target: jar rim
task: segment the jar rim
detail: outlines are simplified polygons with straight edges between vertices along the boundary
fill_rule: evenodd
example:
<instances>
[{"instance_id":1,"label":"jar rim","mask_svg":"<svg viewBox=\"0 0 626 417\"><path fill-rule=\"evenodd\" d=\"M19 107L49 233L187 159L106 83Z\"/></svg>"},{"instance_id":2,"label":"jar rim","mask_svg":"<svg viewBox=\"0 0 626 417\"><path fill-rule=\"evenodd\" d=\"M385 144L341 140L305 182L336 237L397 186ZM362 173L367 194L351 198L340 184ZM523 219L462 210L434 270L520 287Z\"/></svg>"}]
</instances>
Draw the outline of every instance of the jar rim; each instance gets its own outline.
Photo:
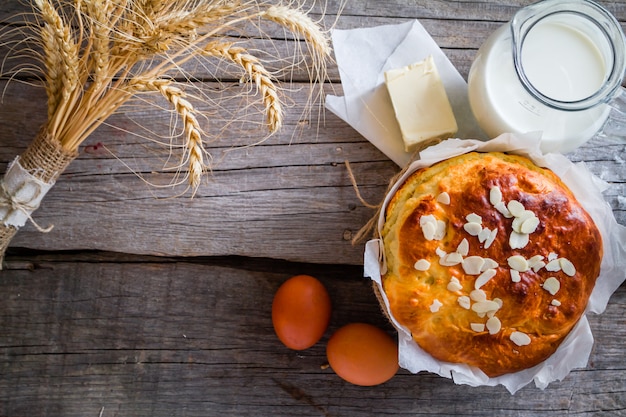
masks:
<instances>
[{"instance_id":1,"label":"jar rim","mask_svg":"<svg viewBox=\"0 0 626 417\"><path fill-rule=\"evenodd\" d=\"M587 109L610 101L620 88L626 71L626 38L617 19L606 8L591 0L544 0L519 10L515 15L511 22L513 61L516 72L523 86L531 95L544 104L556 109L574 111ZM574 14L588 20L602 32L610 45L613 56L613 62L608 76L598 90L590 96L571 101L556 99L545 94L534 86L525 73L522 61L522 50L526 36L538 23L549 17L565 13Z\"/></svg>"}]
</instances>

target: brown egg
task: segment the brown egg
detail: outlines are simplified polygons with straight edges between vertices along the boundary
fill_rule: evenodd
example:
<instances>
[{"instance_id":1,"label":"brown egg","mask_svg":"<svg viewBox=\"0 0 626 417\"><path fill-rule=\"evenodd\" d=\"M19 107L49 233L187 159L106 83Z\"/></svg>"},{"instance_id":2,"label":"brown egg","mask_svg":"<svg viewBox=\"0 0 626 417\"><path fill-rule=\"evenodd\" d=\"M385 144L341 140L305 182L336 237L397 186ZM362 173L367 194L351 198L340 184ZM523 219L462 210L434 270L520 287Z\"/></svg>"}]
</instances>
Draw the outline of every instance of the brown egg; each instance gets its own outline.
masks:
<instances>
[{"instance_id":1,"label":"brown egg","mask_svg":"<svg viewBox=\"0 0 626 417\"><path fill-rule=\"evenodd\" d=\"M316 344L324 334L328 326L331 315L331 303L329 295L323 284L314 277L306 275L298 275L289 279L280 286L275 295L272 306L272 321L276 334L283 344L289 348L296 350L304 350Z\"/></svg>"},{"instance_id":2,"label":"brown egg","mask_svg":"<svg viewBox=\"0 0 626 417\"><path fill-rule=\"evenodd\" d=\"M341 328L332 335L327 346L327 356L330 366L336 374L345 380L355 385L370 386L381 384L392 378L398 370L398 345L384 330L369 324L361 323L352 323Z\"/></svg>"}]
</instances>

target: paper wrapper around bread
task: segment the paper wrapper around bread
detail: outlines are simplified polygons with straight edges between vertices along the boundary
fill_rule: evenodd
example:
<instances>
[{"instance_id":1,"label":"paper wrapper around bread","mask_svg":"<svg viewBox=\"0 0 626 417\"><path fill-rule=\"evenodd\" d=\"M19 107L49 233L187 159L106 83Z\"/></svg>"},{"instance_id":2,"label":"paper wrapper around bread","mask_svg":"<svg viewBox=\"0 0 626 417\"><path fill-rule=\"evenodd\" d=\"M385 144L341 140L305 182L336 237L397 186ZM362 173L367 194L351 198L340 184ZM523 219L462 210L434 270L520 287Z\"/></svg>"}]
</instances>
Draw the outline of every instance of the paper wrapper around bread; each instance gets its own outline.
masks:
<instances>
[{"instance_id":1,"label":"paper wrapper around bread","mask_svg":"<svg viewBox=\"0 0 626 417\"><path fill-rule=\"evenodd\" d=\"M478 369L467 365L448 363L437 360L420 348L413 340L410 332L396 321L390 310L387 298L382 288L382 275L386 269L382 239L374 239L367 242L364 257L364 274L373 280L376 293L387 316L398 331L400 366L414 373L426 371L453 379L455 383L476 386L486 385L491 386L501 384L513 393L533 381L538 388L545 389L552 381L562 380L571 370L586 367L593 346L594 340L586 315L590 313L600 314L604 311L611 296L626 278L626 227L618 224L610 207L601 194L608 186L589 171L583 163L574 164L561 154L542 154L539 148L539 137L531 135L518 136L510 134L505 134L489 141L450 139L428 148L420 153L419 159L410 164L390 190L384 201L378 224L379 235L385 220L384 215L388 202L407 177L417 170L449 158L474 151L483 152L505 152L527 157L539 166L550 169L562 179L595 222L602 236L604 249L600 275L597 280L584 314L553 355L538 365L522 371L491 378Z\"/></svg>"}]
</instances>

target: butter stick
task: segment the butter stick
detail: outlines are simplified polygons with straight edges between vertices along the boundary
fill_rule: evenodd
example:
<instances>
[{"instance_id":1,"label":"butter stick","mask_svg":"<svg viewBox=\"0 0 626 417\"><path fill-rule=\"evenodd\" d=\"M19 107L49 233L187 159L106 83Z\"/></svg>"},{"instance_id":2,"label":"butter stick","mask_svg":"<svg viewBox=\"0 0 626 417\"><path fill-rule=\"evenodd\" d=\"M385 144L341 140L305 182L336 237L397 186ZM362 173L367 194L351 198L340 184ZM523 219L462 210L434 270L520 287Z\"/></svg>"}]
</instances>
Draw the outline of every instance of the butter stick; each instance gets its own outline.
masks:
<instances>
[{"instance_id":1,"label":"butter stick","mask_svg":"<svg viewBox=\"0 0 626 417\"><path fill-rule=\"evenodd\" d=\"M454 114L432 56L430 56L423 61L402 68L394 69L385 72L385 82L390 95L396 117L400 127L406 151L413 152L419 144L437 139L445 139L453 136L457 133L458 127Z\"/></svg>"}]
</instances>

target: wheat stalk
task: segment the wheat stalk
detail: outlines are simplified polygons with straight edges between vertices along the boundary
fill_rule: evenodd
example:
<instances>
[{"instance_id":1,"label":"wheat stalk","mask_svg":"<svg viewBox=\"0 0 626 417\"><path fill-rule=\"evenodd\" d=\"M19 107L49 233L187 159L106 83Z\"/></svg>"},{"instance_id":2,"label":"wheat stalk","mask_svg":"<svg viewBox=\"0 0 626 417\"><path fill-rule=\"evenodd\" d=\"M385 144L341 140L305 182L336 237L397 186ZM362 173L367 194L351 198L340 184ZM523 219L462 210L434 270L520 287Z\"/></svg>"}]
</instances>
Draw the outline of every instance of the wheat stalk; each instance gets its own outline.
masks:
<instances>
[{"instance_id":1,"label":"wheat stalk","mask_svg":"<svg viewBox=\"0 0 626 417\"><path fill-rule=\"evenodd\" d=\"M255 56L248 54L244 48L235 46L231 43L223 43L219 41L215 41L208 44L203 51L206 55L219 57L227 59L239 65L254 82L263 99L266 113L267 122L270 132L274 133L281 128L283 120L283 112L278 95L277 88L273 82L269 73L266 69Z\"/></svg>"},{"instance_id":2,"label":"wheat stalk","mask_svg":"<svg viewBox=\"0 0 626 417\"><path fill-rule=\"evenodd\" d=\"M265 11L261 13L261 16L269 20L277 23L285 27L293 33L304 37L309 47L317 53L319 57L325 57L330 56L331 50L328 37L323 32L317 24L304 13L301 10L282 5L269 6Z\"/></svg>"},{"instance_id":3,"label":"wheat stalk","mask_svg":"<svg viewBox=\"0 0 626 417\"><path fill-rule=\"evenodd\" d=\"M193 105L185 98L186 94L179 88L172 85L170 80L160 79L133 79L128 86L132 92L151 91L158 91L173 107L182 120L184 136L185 141L183 146L187 155L183 157L183 164L186 162L189 166L189 181L190 185L195 191L200 183L202 175L208 168L204 161L204 157L205 151L203 147L201 131L195 112Z\"/></svg>"}]
</instances>

